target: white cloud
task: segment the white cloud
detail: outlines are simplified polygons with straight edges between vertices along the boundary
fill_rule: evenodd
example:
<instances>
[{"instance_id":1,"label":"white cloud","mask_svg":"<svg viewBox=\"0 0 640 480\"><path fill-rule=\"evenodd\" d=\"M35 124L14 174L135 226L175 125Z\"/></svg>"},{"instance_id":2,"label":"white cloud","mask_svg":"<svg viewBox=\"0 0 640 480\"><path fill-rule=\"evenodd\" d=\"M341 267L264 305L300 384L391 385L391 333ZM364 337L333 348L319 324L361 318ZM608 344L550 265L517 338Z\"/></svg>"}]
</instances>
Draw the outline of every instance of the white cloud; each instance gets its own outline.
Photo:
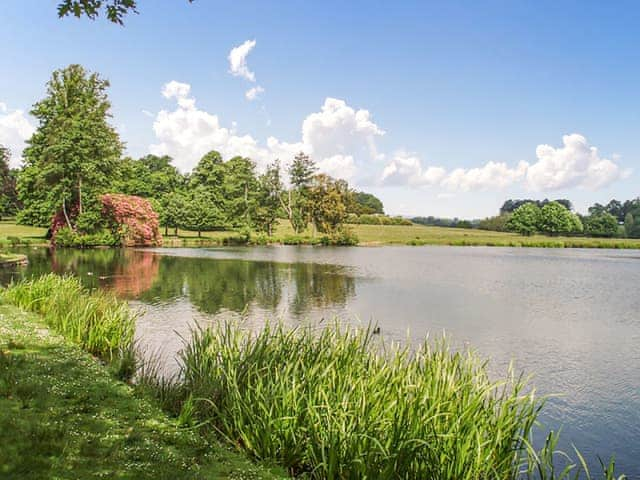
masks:
<instances>
[{"instance_id":1,"label":"white cloud","mask_svg":"<svg viewBox=\"0 0 640 480\"><path fill-rule=\"evenodd\" d=\"M563 147L555 148L548 145L539 145L536 150L538 160L533 164L523 161L512 167L503 162L490 161L480 167L466 169L458 168L448 171L441 167L433 166L423 167L419 157L402 152L396 154L383 170L380 183L389 185L428 186L437 186L452 191L471 191L503 189L518 184L535 191L545 191L578 187L597 189L604 187L619 179L629 175L630 171L624 171L612 160L601 158L596 147L590 146L584 136L577 134L563 136Z\"/></svg>"},{"instance_id":2,"label":"white cloud","mask_svg":"<svg viewBox=\"0 0 640 480\"><path fill-rule=\"evenodd\" d=\"M304 143L313 146L313 154L318 157L325 158L338 154L345 155L351 155L355 158L368 154L368 157L377 158L376 137L382 136L385 132L376 125L371 119L370 113L366 110L355 110L344 101L339 99L327 97L320 111L307 116L302 125L302 138Z\"/></svg>"},{"instance_id":3,"label":"white cloud","mask_svg":"<svg viewBox=\"0 0 640 480\"><path fill-rule=\"evenodd\" d=\"M333 156L321 159L317 164L318 169L322 172L334 177L340 178L346 180L351 180L354 176L357 170L354 159L351 155L342 155L338 154Z\"/></svg>"},{"instance_id":4,"label":"white cloud","mask_svg":"<svg viewBox=\"0 0 640 480\"><path fill-rule=\"evenodd\" d=\"M398 151L393 157L390 163L383 169L382 176L382 183L389 185L430 186L439 184L444 178L446 174L446 170L441 167L430 166L424 169L418 156L402 151Z\"/></svg>"},{"instance_id":5,"label":"white cloud","mask_svg":"<svg viewBox=\"0 0 640 480\"><path fill-rule=\"evenodd\" d=\"M0 103L0 143L11 150L11 167L18 167L22 158L22 152L26 145L25 141L29 139L35 131L35 126L31 124L26 114L21 110L9 111L5 103Z\"/></svg>"},{"instance_id":6,"label":"white cloud","mask_svg":"<svg viewBox=\"0 0 640 480\"><path fill-rule=\"evenodd\" d=\"M521 162L514 168L508 167L506 163L490 161L481 167L468 169L458 168L449 173L441 182L442 186L451 190L462 191L497 189L503 189L521 180L526 173L528 165L527 162Z\"/></svg>"},{"instance_id":7,"label":"white cloud","mask_svg":"<svg viewBox=\"0 0 640 480\"><path fill-rule=\"evenodd\" d=\"M153 118L154 116L154 114L149 111L145 109L144 109L140 111L142 112L141 113L146 116L150 118Z\"/></svg>"},{"instance_id":8,"label":"white cloud","mask_svg":"<svg viewBox=\"0 0 640 480\"><path fill-rule=\"evenodd\" d=\"M245 92L245 96L247 100L252 101L258 98L260 94L264 93L264 88L258 85L258 86L250 88L250 89Z\"/></svg>"},{"instance_id":9,"label":"white cloud","mask_svg":"<svg viewBox=\"0 0 640 480\"><path fill-rule=\"evenodd\" d=\"M262 144L249 134L241 135L236 132L236 126L233 122L230 128L223 126L218 116L197 108L196 101L190 94L190 85L174 81L163 86L162 93L166 98L175 99L177 103L175 111L161 110L156 116L153 127L158 142L149 147L151 153L172 156L177 167L183 171L190 171L205 153L214 149L220 151L224 158L240 155L249 157L257 163L258 168L262 169L273 160L280 159L285 169L297 152L304 151L315 159L320 171L344 179L353 179L360 170L361 166L376 158L375 138L385 133L372 121L367 110L355 110L342 100L327 98L320 111L310 114L303 120L301 129L302 137L299 141L290 142L282 141L272 136Z\"/></svg>"},{"instance_id":10,"label":"white cloud","mask_svg":"<svg viewBox=\"0 0 640 480\"><path fill-rule=\"evenodd\" d=\"M256 40L247 40L242 44L232 49L228 56L230 67L230 73L235 76L239 76L255 83L255 74L249 70L247 63L247 57L256 44Z\"/></svg>"},{"instance_id":11,"label":"white cloud","mask_svg":"<svg viewBox=\"0 0 640 480\"><path fill-rule=\"evenodd\" d=\"M534 190L553 190L576 187L582 187L595 190L608 185L626 175L614 161L601 157L597 148L589 145L586 138L579 134L563 135L563 146L556 148L549 145L539 145L536 150L538 161L529 167L526 176L527 185Z\"/></svg>"}]
</instances>

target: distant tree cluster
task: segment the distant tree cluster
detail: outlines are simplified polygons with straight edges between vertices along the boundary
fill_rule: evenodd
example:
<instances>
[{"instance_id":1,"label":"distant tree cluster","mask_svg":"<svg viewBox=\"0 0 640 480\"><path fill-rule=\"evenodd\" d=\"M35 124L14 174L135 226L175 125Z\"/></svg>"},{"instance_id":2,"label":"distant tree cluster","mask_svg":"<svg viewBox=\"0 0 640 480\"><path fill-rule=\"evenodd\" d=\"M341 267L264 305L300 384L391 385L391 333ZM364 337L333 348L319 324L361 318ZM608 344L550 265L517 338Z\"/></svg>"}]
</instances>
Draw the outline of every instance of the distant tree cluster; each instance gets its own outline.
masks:
<instances>
[{"instance_id":1,"label":"distant tree cluster","mask_svg":"<svg viewBox=\"0 0 640 480\"><path fill-rule=\"evenodd\" d=\"M538 232L550 235L571 234L582 233L583 229L582 223L579 217L568 209L565 205L555 201L545 203L542 208L535 202L527 202L515 209L507 223L507 229L525 235L530 235Z\"/></svg>"},{"instance_id":2,"label":"distant tree cluster","mask_svg":"<svg viewBox=\"0 0 640 480\"><path fill-rule=\"evenodd\" d=\"M542 208L553 200L545 199L544 200L524 199L509 199L504 202L500 209L500 214L502 215L512 213L516 210L522 205L532 203L536 205L540 208ZM558 199L552 201L564 206L567 210L572 211L573 207L571 201L564 199Z\"/></svg>"},{"instance_id":3,"label":"distant tree cluster","mask_svg":"<svg viewBox=\"0 0 640 480\"><path fill-rule=\"evenodd\" d=\"M569 200L563 199L551 201L547 199L541 200L520 199L516 200L509 199L502 205L499 215L482 220L478 228L495 231L513 231L528 235L535 233L542 233L551 235L564 234L582 234L592 237L619 237L640 238L640 198L637 199L624 201L612 200L606 205L596 203L588 209L588 215L572 214L571 209L572 205ZM559 210L558 205L564 208Z\"/></svg>"}]
</instances>

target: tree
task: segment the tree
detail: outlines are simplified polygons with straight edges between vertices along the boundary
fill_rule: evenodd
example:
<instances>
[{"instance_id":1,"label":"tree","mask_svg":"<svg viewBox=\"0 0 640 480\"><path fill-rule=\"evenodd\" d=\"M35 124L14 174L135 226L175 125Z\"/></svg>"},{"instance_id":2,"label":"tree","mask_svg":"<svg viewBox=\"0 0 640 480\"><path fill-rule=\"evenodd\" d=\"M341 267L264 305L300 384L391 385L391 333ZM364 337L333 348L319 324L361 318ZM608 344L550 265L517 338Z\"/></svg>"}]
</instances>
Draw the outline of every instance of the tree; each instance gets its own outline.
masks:
<instances>
[{"instance_id":1,"label":"tree","mask_svg":"<svg viewBox=\"0 0 640 480\"><path fill-rule=\"evenodd\" d=\"M223 210L226 216L226 224L235 227L241 227L250 228L254 226L255 217L255 213L257 206L258 186L255 174L255 164L248 158L237 156L224 163L223 190L223 202L224 206Z\"/></svg>"},{"instance_id":2,"label":"tree","mask_svg":"<svg viewBox=\"0 0 640 480\"><path fill-rule=\"evenodd\" d=\"M626 236L630 238L640 238L640 207L638 209L628 212L625 217L625 228Z\"/></svg>"},{"instance_id":3,"label":"tree","mask_svg":"<svg viewBox=\"0 0 640 480\"><path fill-rule=\"evenodd\" d=\"M384 214L384 209L382 201L372 194L360 191L352 193L352 200L349 204L349 213L353 213L358 215L375 214Z\"/></svg>"},{"instance_id":4,"label":"tree","mask_svg":"<svg viewBox=\"0 0 640 480\"><path fill-rule=\"evenodd\" d=\"M598 213L594 213L584 218L583 222L585 234L595 237L615 237L618 233L618 222L616 217L605 211Z\"/></svg>"},{"instance_id":5,"label":"tree","mask_svg":"<svg viewBox=\"0 0 640 480\"><path fill-rule=\"evenodd\" d=\"M19 217L20 222L46 226L55 212L61 210L67 225L72 231L78 228L88 233L97 227L101 220L99 195L105 193L115 178L122 148L117 132L108 122L110 105L106 91L110 83L97 74L88 72L80 65L71 65L67 68L55 71L47 85L47 97L34 105L31 114L38 119L39 125L23 154L25 165L18 179L19 198L24 204L24 210Z\"/></svg>"},{"instance_id":6,"label":"tree","mask_svg":"<svg viewBox=\"0 0 640 480\"><path fill-rule=\"evenodd\" d=\"M218 228L224 224L221 212L214 204L210 191L205 186L198 186L191 190L187 201L181 226L198 232L198 237L201 237L201 232Z\"/></svg>"},{"instance_id":7,"label":"tree","mask_svg":"<svg viewBox=\"0 0 640 480\"><path fill-rule=\"evenodd\" d=\"M168 228L174 228L174 235L178 236L178 229L184 222L188 208L188 203L187 198L183 193L175 191L165 194L160 201L161 208L160 219L160 225L165 228L165 235L168 235Z\"/></svg>"},{"instance_id":8,"label":"tree","mask_svg":"<svg viewBox=\"0 0 640 480\"><path fill-rule=\"evenodd\" d=\"M125 16L130 13L137 14L137 0L63 0L57 5L59 19L69 15L73 15L77 18L84 16L94 20L99 16L101 11L104 11L108 20L113 23L123 25ZM194 0L188 0L190 4Z\"/></svg>"},{"instance_id":9,"label":"tree","mask_svg":"<svg viewBox=\"0 0 640 480\"><path fill-rule=\"evenodd\" d=\"M313 177L312 185L310 187L309 197L312 221L318 231L332 236L336 234L343 223L347 215L347 211L346 204L348 200L349 191L347 183L342 180L337 180L325 174L318 174Z\"/></svg>"},{"instance_id":10,"label":"tree","mask_svg":"<svg viewBox=\"0 0 640 480\"><path fill-rule=\"evenodd\" d=\"M511 213L507 213L500 215L486 218L480 221L478 227L479 229L493 231L503 232L508 230L509 221L512 215Z\"/></svg>"},{"instance_id":11,"label":"tree","mask_svg":"<svg viewBox=\"0 0 640 480\"><path fill-rule=\"evenodd\" d=\"M19 207L19 202L17 197L16 182L16 170L10 169L10 153L9 149L0 144L0 216L8 216L15 215Z\"/></svg>"},{"instance_id":12,"label":"tree","mask_svg":"<svg viewBox=\"0 0 640 480\"><path fill-rule=\"evenodd\" d=\"M534 203L529 202L521 205L514 211L508 222L508 229L511 231L517 232L523 235L530 235L538 231L539 226L541 219L541 209Z\"/></svg>"},{"instance_id":13,"label":"tree","mask_svg":"<svg viewBox=\"0 0 640 480\"><path fill-rule=\"evenodd\" d=\"M302 152L295 156L292 164L289 169L290 182L291 186L286 196L286 201L281 195L281 204L295 232L299 233L305 230L311 220L311 214L309 202L309 191L316 169L315 164L311 158Z\"/></svg>"},{"instance_id":14,"label":"tree","mask_svg":"<svg viewBox=\"0 0 640 480\"><path fill-rule=\"evenodd\" d=\"M258 189L257 204L255 223L258 231L266 232L270 237L273 233L273 228L277 220L279 211L281 195L283 191L280 169L280 163L277 161L267 167L266 171L258 179Z\"/></svg>"},{"instance_id":15,"label":"tree","mask_svg":"<svg viewBox=\"0 0 640 480\"><path fill-rule=\"evenodd\" d=\"M572 213L563 205L558 202L553 201L548 203L541 209L540 220L538 226L538 230L547 234L554 235L581 232L583 228L580 220L576 215Z\"/></svg>"},{"instance_id":16,"label":"tree","mask_svg":"<svg viewBox=\"0 0 640 480\"><path fill-rule=\"evenodd\" d=\"M171 163L172 159L168 156L147 155L137 160L126 158L120 161L118 177L114 184L114 190L131 195L140 196L146 198L150 198L161 199L163 195L176 190L184 185L185 179Z\"/></svg>"}]
</instances>

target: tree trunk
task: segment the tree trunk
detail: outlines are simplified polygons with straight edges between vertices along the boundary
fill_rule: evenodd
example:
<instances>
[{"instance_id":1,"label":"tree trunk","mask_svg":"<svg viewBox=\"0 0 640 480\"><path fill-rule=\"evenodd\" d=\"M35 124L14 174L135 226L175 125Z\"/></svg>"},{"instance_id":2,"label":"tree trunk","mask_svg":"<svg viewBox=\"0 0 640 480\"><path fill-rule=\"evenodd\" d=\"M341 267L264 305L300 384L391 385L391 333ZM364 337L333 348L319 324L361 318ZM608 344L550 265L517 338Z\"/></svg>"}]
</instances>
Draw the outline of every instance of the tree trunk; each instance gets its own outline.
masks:
<instances>
[{"instance_id":1,"label":"tree trunk","mask_svg":"<svg viewBox=\"0 0 640 480\"><path fill-rule=\"evenodd\" d=\"M63 197L62 203L63 213L69 229L73 230L70 220L67 213L66 207L66 203L64 198Z\"/></svg>"},{"instance_id":2,"label":"tree trunk","mask_svg":"<svg viewBox=\"0 0 640 480\"><path fill-rule=\"evenodd\" d=\"M80 175L78 178L78 185L79 205L79 214L82 214L82 181Z\"/></svg>"},{"instance_id":3,"label":"tree trunk","mask_svg":"<svg viewBox=\"0 0 640 480\"><path fill-rule=\"evenodd\" d=\"M165 224L165 236L168 236L168 224Z\"/></svg>"},{"instance_id":4,"label":"tree trunk","mask_svg":"<svg viewBox=\"0 0 640 480\"><path fill-rule=\"evenodd\" d=\"M202 237L201 236L201 232L202 231L198 230L198 238Z\"/></svg>"},{"instance_id":5,"label":"tree trunk","mask_svg":"<svg viewBox=\"0 0 640 480\"><path fill-rule=\"evenodd\" d=\"M174 234L177 238L178 234L178 227L176 227L178 226L174 227Z\"/></svg>"}]
</instances>

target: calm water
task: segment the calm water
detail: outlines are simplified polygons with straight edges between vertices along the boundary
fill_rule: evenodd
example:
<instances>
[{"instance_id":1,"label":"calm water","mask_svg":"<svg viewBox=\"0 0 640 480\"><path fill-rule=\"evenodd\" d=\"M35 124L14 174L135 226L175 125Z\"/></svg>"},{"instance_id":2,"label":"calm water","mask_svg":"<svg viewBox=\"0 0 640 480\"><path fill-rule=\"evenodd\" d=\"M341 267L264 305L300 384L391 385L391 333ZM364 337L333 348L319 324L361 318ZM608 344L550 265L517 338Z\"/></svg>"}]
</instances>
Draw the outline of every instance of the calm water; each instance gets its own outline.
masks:
<instances>
[{"instance_id":1,"label":"calm water","mask_svg":"<svg viewBox=\"0 0 640 480\"><path fill-rule=\"evenodd\" d=\"M350 323L376 321L389 339L416 342L445 331L457 345L471 344L482 356L491 357L490 370L499 375L513 359L517 368L536 375L533 381L541 394L562 393L549 401L542 420L549 427L563 426L564 448L571 441L588 455L616 453L617 463L633 478L640 478L640 254L632 251L430 247L333 248L291 247L266 247L260 248L65 251L54 253L46 249L29 249L30 265L15 272L2 272L4 283L16 276L27 276L50 271L77 273L88 285L110 289L144 311L136 333L148 350L161 352L170 369L175 365L172 359L195 323L205 324L229 317L244 317L249 324L259 324L269 318L280 318L289 323L316 322L337 316Z\"/></svg>"}]
</instances>

